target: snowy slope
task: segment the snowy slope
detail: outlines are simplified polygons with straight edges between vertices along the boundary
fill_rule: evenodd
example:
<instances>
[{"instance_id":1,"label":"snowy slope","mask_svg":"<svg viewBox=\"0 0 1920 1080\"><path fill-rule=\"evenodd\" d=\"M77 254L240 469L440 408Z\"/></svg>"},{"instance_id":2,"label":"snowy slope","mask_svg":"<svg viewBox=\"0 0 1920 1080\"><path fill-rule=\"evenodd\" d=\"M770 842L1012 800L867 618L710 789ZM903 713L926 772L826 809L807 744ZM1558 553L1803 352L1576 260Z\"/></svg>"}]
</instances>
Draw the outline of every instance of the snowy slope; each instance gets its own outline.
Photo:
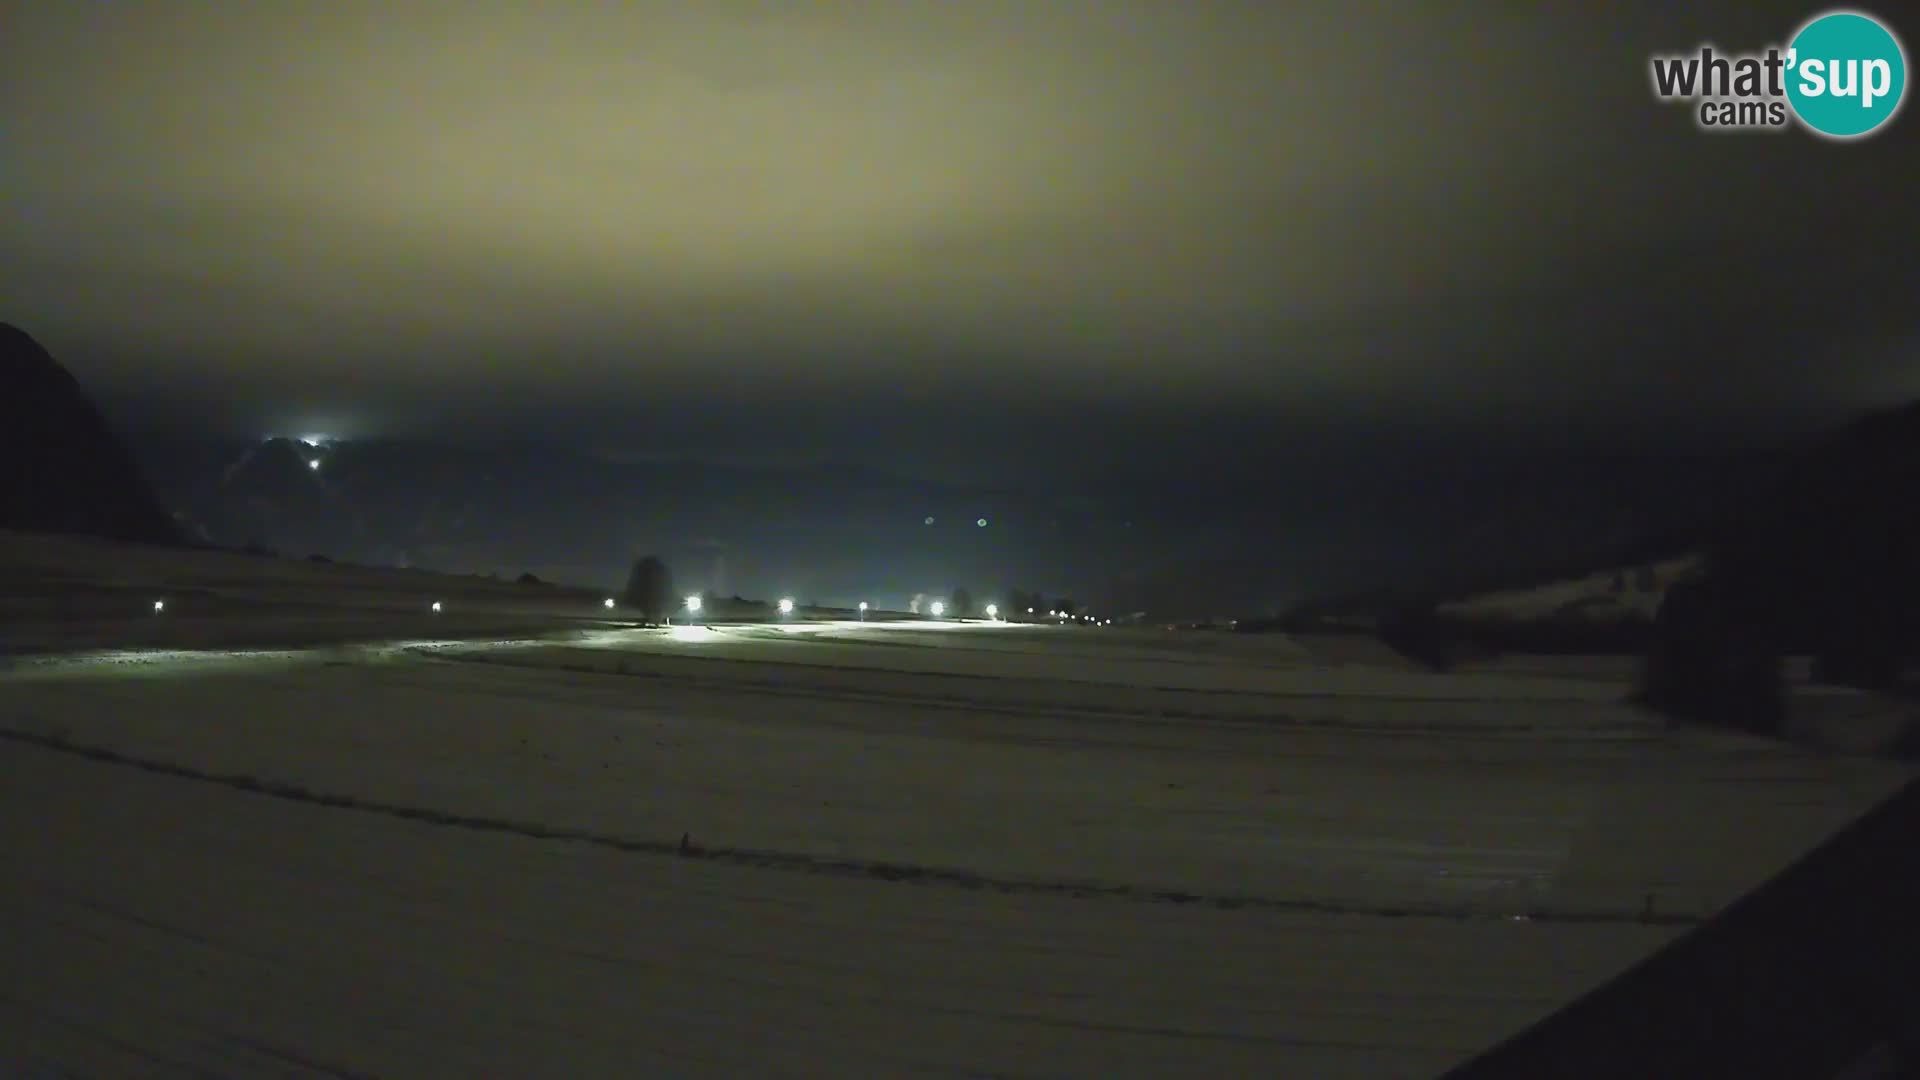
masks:
<instances>
[{"instance_id":1,"label":"snowy slope","mask_svg":"<svg viewBox=\"0 0 1920 1080\"><path fill-rule=\"evenodd\" d=\"M1568 618L1596 621L1653 618L1668 586L1697 572L1697 559L1683 558L1644 565L1603 569L1583 576L1527 588L1493 591L1440 604L1439 613L1462 618L1519 621Z\"/></svg>"}]
</instances>

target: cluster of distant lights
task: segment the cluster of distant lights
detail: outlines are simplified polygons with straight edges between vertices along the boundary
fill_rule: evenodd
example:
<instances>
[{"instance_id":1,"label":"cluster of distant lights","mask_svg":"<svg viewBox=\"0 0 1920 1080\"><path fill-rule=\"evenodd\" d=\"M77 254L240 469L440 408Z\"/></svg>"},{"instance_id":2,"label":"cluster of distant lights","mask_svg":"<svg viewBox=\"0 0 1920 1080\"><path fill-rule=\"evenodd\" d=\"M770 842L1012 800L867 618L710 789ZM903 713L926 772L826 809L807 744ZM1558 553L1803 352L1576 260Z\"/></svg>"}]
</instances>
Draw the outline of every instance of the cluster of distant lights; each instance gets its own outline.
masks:
<instances>
[{"instance_id":1,"label":"cluster of distant lights","mask_svg":"<svg viewBox=\"0 0 1920 1080\"><path fill-rule=\"evenodd\" d=\"M988 519L984 517L976 518L975 523L976 527L985 528L989 524ZM936 524L936 517L931 514L923 518L923 524L930 526Z\"/></svg>"},{"instance_id":2,"label":"cluster of distant lights","mask_svg":"<svg viewBox=\"0 0 1920 1080\"><path fill-rule=\"evenodd\" d=\"M1047 617L1059 620L1072 620L1076 619L1098 625L1112 625L1112 619L1102 619L1092 615L1082 615L1076 616L1069 612L1051 609L1046 613ZM1035 614L1035 609L1030 607L1026 610L1029 615Z\"/></svg>"}]
</instances>

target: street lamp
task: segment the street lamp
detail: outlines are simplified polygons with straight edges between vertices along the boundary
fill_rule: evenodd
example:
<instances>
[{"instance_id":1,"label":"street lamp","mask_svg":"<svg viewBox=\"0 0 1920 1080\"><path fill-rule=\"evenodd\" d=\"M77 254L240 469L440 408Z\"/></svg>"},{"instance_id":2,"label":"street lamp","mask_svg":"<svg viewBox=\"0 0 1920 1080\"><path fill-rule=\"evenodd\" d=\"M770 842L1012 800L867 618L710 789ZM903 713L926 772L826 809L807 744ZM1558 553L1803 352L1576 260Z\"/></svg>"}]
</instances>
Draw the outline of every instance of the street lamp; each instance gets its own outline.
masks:
<instances>
[{"instance_id":1,"label":"street lamp","mask_svg":"<svg viewBox=\"0 0 1920 1080\"><path fill-rule=\"evenodd\" d=\"M869 606L868 602L862 601L858 603L858 609L861 621L865 621L867 611L869 610Z\"/></svg>"},{"instance_id":2,"label":"street lamp","mask_svg":"<svg viewBox=\"0 0 1920 1080\"><path fill-rule=\"evenodd\" d=\"M609 597L603 601L603 605L606 609L611 610L615 608L616 602L614 598Z\"/></svg>"},{"instance_id":3,"label":"street lamp","mask_svg":"<svg viewBox=\"0 0 1920 1080\"><path fill-rule=\"evenodd\" d=\"M434 613L440 613L443 609L442 602L436 600L431 603L430 607L430 611Z\"/></svg>"},{"instance_id":4,"label":"street lamp","mask_svg":"<svg viewBox=\"0 0 1920 1080\"><path fill-rule=\"evenodd\" d=\"M989 603L985 608L985 613L990 620L997 619L999 611L997 605Z\"/></svg>"},{"instance_id":5,"label":"street lamp","mask_svg":"<svg viewBox=\"0 0 1920 1080\"><path fill-rule=\"evenodd\" d=\"M164 612L165 604L164 600L156 600L153 604L152 609L155 615Z\"/></svg>"},{"instance_id":6,"label":"street lamp","mask_svg":"<svg viewBox=\"0 0 1920 1080\"><path fill-rule=\"evenodd\" d=\"M931 603L930 607L930 611L933 616L937 618L942 616L945 610L945 606L944 602L936 600Z\"/></svg>"},{"instance_id":7,"label":"street lamp","mask_svg":"<svg viewBox=\"0 0 1920 1080\"><path fill-rule=\"evenodd\" d=\"M778 603L778 610L782 616L790 615L794 609L794 601L790 598L782 597Z\"/></svg>"}]
</instances>

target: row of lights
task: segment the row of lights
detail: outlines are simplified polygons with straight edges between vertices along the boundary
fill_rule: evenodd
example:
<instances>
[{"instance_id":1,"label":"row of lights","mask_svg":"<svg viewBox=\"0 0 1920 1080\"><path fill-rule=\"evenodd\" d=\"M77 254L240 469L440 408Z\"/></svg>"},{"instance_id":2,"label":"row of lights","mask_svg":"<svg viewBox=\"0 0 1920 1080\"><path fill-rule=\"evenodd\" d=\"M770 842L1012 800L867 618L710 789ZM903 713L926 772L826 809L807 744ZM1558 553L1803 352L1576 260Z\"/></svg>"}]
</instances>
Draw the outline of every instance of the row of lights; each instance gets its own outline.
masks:
<instances>
[{"instance_id":1,"label":"row of lights","mask_svg":"<svg viewBox=\"0 0 1920 1080\"><path fill-rule=\"evenodd\" d=\"M685 598L685 609L690 614L697 614L703 607L702 598L696 594ZM791 615L795 609L795 601L791 598L782 598L777 605L781 616ZM930 609L932 614L937 617L944 614L945 606L942 601L934 601ZM984 610L989 619L997 619L999 614L998 605L988 604ZM154 600L152 610L156 615L165 611L165 600ZM863 621L870 608L869 602L861 601L858 605L858 610ZM436 600L431 602L429 610L435 614L443 612L443 602ZM603 607L609 611L617 607L616 598L608 597L603 600Z\"/></svg>"},{"instance_id":2,"label":"row of lights","mask_svg":"<svg viewBox=\"0 0 1920 1080\"><path fill-rule=\"evenodd\" d=\"M699 595L690 595L685 600L685 609L690 614L696 614L702 609L703 601ZM797 606L792 598L786 597L777 601L777 609L782 616L791 615ZM991 619L999 618L999 610L996 604L988 604L984 610L986 615ZM945 605L940 601L934 601L931 606L931 613L936 616L944 615ZM857 606L860 617L864 620L871 604L862 600ZM616 599L609 597L603 601L604 607L610 610L616 607Z\"/></svg>"}]
</instances>

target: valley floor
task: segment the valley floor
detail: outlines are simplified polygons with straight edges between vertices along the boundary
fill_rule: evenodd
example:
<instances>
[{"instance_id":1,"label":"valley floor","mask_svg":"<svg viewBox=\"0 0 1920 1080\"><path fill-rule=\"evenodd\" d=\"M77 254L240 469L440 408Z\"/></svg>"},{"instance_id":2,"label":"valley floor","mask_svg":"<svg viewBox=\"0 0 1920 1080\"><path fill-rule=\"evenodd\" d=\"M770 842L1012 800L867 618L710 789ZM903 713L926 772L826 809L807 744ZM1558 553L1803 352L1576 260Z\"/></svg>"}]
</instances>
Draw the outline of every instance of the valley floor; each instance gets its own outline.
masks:
<instances>
[{"instance_id":1,"label":"valley floor","mask_svg":"<svg viewBox=\"0 0 1920 1080\"><path fill-rule=\"evenodd\" d=\"M1199 1075L1430 1076L1507 1036L1644 957L1772 874L1905 781L1906 768L1729 736L1667 731L1618 703L1625 686L1603 667L1436 675L1338 656L1336 643L992 625L812 623L780 627L581 631L561 639L420 643L243 653L135 651L11 662L0 674L0 860L11 869L0 963L0 1064L55 1066L82 1075Z\"/></svg>"}]
</instances>

